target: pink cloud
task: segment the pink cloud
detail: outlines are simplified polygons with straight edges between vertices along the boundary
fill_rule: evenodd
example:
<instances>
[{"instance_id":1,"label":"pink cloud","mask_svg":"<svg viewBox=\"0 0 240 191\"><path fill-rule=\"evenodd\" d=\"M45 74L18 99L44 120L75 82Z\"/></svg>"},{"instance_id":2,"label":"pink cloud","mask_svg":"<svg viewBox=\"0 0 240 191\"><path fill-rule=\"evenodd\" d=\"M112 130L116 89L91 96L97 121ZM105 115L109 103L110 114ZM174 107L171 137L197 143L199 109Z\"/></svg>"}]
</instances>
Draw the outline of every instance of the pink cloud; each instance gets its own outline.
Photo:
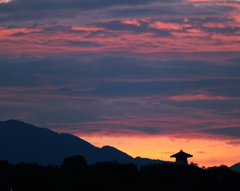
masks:
<instances>
[{"instance_id":1,"label":"pink cloud","mask_svg":"<svg viewBox=\"0 0 240 191\"><path fill-rule=\"evenodd\" d=\"M72 25L71 30L78 31L93 31L104 30L104 28L98 27L92 27L78 26L73 26Z\"/></svg>"},{"instance_id":2,"label":"pink cloud","mask_svg":"<svg viewBox=\"0 0 240 191\"><path fill-rule=\"evenodd\" d=\"M183 28L181 24L177 23L164 22L160 21L156 21L153 23L148 24L148 27L151 28L159 29L168 30L182 30Z\"/></svg>"},{"instance_id":3,"label":"pink cloud","mask_svg":"<svg viewBox=\"0 0 240 191\"><path fill-rule=\"evenodd\" d=\"M17 28L9 29L5 27L0 27L0 34L1 38L5 38L11 35L18 33L29 33L36 32L40 32L43 30L39 29L35 29L23 28Z\"/></svg>"},{"instance_id":4,"label":"pink cloud","mask_svg":"<svg viewBox=\"0 0 240 191\"><path fill-rule=\"evenodd\" d=\"M208 35L209 34L199 29L193 28L191 29L187 29L188 34L186 35L190 36L199 37L203 37Z\"/></svg>"},{"instance_id":5,"label":"pink cloud","mask_svg":"<svg viewBox=\"0 0 240 191\"><path fill-rule=\"evenodd\" d=\"M137 26L141 26L141 23L139 21L135 20L123 20L122 23L124 24L128 24Z\"/></svg>"},{"instance_id":6,"label":"pink cloud","mask_svg":"<svg viewBox=\"0 0 240 191\"><path fill-rule=\"evenodd\" d=\"M234 42L239 42L240 40L240 36L236 34L226 35L216 33L212 35L211 38L211 39L215 40L219 40L223 42L230 43L232 42L232 46L230 45L225 45L223 46L231 48L233 46L238 49L235 50L240 50L239 46L236 46L238 45Z\"/></svg>"},{"instance_id":7,"label":"pink cloud","mask_svg":"<svg viewBox=\"0 0 240 191\"><path fill-rule=\"evenodd\" d=\"M204 100L240 100L240 98L232 97L219 96L209 95L198 94L196 95L181 95L168 97L167 99L177 101L187 101Z\"/></svg>"},{"instance_id":8,"label":"pink cloud","mask_svg":"<svg viewBox=\"0 0 240 191\"><path fill-rule=\"evenodd\" d=\"M9 3L14 0L1 0L0 3L0 4L3 3Z\"/></svg>"},{"instance_id":9,"label":"pink cloud","mask_svg":"<svg viewBox=\"0 0 240 191\"><path fill-rule=\"evenodd\" d=\"M191 58L197 56L190 53L209 52L219 52L229 54L229 52L237 52L239 49L238 40L239 42L239 32L228 34L229 35L207 32L200 29L201 26L213 28L239 27L239 13L240 7L238 3L227 3L216 1L207 1L204 0L192 1L191 5L197 6L199 4L211 3L207 6L224 6L233 7L221 17L231 19L220 23L214 22L198 23L200 22L191 23L191 17L194 19L195 15L184 16L181 22L153 21L157 18L146 17L132 18L119 18L119 23L138 26L146 25L150 28L153 28L168 31L172 35L166 36L156 36L156 32L144 30L137 33L130 30L112 30L108 28L75 24L52 31L45 30L45 27L31 28L24 27L14 28L0 27L1 45L0 54L13 53L20 54L24 53L36 55L39 54L64 53L81 52L89 52L109 54L150 58L158 58L162 59L174 57L186 57ZM80 42L86 42L99 45L100 46L88 46L84 47L76 44ZM99 19L99 23L108 23L114 19L112 17L107 19ZM24 35L12 35L21 33ZM189 55L183 55L180 53L186 53ZM75 43L72 47L70 42ZM220 57L211 55L213 57L218 58ZM177 17L173 15L169 18ZM102 32L97 33L98 30ZM221 60L223 55L221 53ZM70 32L69 30L75 31Z\"/></svg>"},{"instance_id":10,"label":"pink cloud","mask_svg":"<svg viewBox=\"0 0 240 191\"><path fill-rule=\"evenodd\" d=\"M217 5L224 6L229 6L233 8L229 13L228 16L228 18L233 20L238 27L239 27L240 20L240 16L239 11L240 13L240 7L239 0L234 0L236 1L228 2L218 2Z\"/></svg>"},{"instance_id":11,"label":"pink cloud","mask_svg":"<svg viewBox=\"0 0 240 191\"><path fill-rule=\"evenodd\" d=\"M209 22L208 23L204 23L202 26L210 28L225 28L228 27L223 24Z\"/></svg>"}]
</instances>

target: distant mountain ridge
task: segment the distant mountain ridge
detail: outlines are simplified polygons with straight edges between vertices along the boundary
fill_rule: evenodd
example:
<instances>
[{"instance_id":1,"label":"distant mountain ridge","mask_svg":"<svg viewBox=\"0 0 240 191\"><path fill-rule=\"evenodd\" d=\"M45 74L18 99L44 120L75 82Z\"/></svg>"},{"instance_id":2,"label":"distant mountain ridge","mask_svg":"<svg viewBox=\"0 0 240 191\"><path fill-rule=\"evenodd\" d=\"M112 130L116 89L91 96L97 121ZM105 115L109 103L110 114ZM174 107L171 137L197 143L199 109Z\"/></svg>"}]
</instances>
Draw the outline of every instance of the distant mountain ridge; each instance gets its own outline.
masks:
<instances>
[{"instance_id":1,"label":"distant mountain ridge","mask_svg":"<svg viewBox=\"0 0 240 191\"><path fill-rule=\"evenodd\" d=\"M46 165L50 164L55 165L60 165L66 157L77 155L83 155L89 164L92 164L96 162L105 161L110 161L115 160L122 163L134 163L138 165L143 165L158 162L165 162L160 160L143 159L139 157L134 158L123 152L113 147L109 146L104 146L101 148L96 147L88 142L82 139L70 134L62 133L58 133L53 131L46 128L42 128L16 120L9 120L5 121L0 121L0 160L7 160L12 163L16 164L21 162L30 163L37 163L42 165Z\"/></svg>"},{"instance_id":2,"label":"distant mountain ridge","mask_svg":"<svg viewBox=\"0 0 240 191\"><path fill-rule=\"evenodd\" d=\"M240 172L240 163L237 163L233 165L229 168L232 170Z\"/></svg>"}]
</instances>

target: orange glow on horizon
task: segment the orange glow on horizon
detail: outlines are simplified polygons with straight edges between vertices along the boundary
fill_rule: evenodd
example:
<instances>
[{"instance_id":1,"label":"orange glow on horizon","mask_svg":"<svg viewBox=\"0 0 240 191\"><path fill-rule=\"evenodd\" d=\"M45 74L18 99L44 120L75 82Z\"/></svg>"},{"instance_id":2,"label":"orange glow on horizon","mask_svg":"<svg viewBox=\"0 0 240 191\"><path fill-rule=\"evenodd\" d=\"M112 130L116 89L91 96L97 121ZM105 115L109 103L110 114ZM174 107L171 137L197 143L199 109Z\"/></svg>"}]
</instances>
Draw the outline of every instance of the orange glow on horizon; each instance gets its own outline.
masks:
<instances>
[{"instance_id":1,"label":"orange glow on horizon","mask_svg":"<svg viewBox=\"0 0 240 191\"><path fill-rule=\"evenodd\" d=\"M79 138L82 138L95 146L100 147L107 145L112 146L124 152L133 157L138 157L163 160L164 161L170 161L174 162L175 158L170 158L170 154L171 155L180 151L180 149L188 153L193 155L193 157L188 159L188 162L191 163L191 162L196 163L201 167L203 166L207 167L214 166L218 166L222 164L230 166L239 162L240 155L239 150L239 146L231 146L227 144L222 141L213 140L195 139L173 139L165 137L144 137L144 139L140 137L113 137L103 136L99 137L95 136L82 136Z\"/></svg>"}]
</instances>

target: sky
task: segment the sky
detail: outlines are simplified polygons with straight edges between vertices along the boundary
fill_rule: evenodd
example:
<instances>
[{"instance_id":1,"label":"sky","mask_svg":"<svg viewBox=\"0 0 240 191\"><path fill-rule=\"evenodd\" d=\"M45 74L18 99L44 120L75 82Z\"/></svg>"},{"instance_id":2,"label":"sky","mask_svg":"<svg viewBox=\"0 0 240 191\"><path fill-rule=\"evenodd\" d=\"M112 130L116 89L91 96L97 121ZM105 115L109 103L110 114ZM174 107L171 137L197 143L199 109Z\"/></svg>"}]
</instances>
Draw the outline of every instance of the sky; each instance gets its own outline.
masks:
<instances>
[{"instance_id":1,"label":"sky","mask_svg":"<svg viewBox=\"0 0 240 191\"><path fill-rule=\"evenodd\" d=\"M0 0L0 120L17 119L36 126L45 127L57 132L71 133L99 147L110 145L134 157L138 156L169 161L175 161L169 156L181 150L194 155L189 161L196 163L200 166L217 166L223 164L230 166L240 161L240 0L129 0L33 0Z\"/></svg>"}]
</instances>

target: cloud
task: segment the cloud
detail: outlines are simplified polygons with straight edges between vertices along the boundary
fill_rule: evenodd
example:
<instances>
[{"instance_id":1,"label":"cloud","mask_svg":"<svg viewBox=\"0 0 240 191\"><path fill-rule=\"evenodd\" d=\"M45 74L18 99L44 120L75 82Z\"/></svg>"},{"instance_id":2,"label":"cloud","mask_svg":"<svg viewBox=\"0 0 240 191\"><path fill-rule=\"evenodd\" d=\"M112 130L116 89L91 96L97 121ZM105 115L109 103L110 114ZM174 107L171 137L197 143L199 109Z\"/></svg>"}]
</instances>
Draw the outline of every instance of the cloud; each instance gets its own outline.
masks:
<instances>
[{"instance_id":1,"label":"cloud","mask_svg":"<svg viewBox=\"0 0 240 191\"><path fill-rule=\"evenodd\" d=\"M228 127L224 128L210 129L204 130L204 132L214 134L228 136L239 138L240 136L240 127L238 126L234 127Z\"/></svg>"},{"instance_id":2,"label":"cloud","mask_svg":"<svg viewBox=\"0 0 240 191\"><path fill-rule=\"evenodd\" d=\"M183 27L178 23L169 23L158 21L155 22L148 25L149 28L153 28L167 30L182 30Z\"/></svg>"},{"instance_id":3,"label":"cloud","mask_svg":"<svg viewBox=\"0 0 240 191\"><path fill-rule=\"evenodd\" d=\"M0 73L1 79L0 103L5 112L3 118L7 117L32 120L33 123L53 128L84 134L116 136L124 135L133 136L152 136L156 135L167 136L175 138L180 137L191 138L202 137L219 139L223 136L234 137L239 137L237 131L239 123L239 109L240 104L239 79L231 75L238 70L238 58L224 61L204 61L185 59L154 60L123 57L89 53L81 54L77 53L73 54L65 53L38 58L26 55L15 58L11 57L2 57L1 69ZM25 113L24 117L19 113Z\"/></svg>"},{"instance_id":4,"label":"cloud","mask_svg":"<svg viewBox=\"0 0 240 191\"><path fill-rule=\"evenodd\" d=\"M0 4L1 22L0 32L1 36L0 57L1 61L0 82L1 113L3 118L14 118L24 120L39 125L87 135L130 136L167 136L173 138L194 138L218 139L227 138L228 142L236 142L239 137L237 130L239 123L240 91L239 66L239 27L237 11L239 6L238 2L233 1L227 4L217 1L182 1L138 0L122 1L98 0L90 1L86 0L54 1L37 0L33 2L28 0L19 0Z\"/></svg>"},{"instance_id":5,"label":"cloud","mask_svg":"<svg viewBox=\"0 0 240 191\"><path fill-rule=\"evenodd\" d=\"M162 59L177 58L187 58L210 59L226 59L237 55L239 37L235 28L224 28L225 31L214 28L214 30L205 27L201 27L205 20L194 20L188 19L187 24L184 19L178 20L171 19L167 21L155 19L142 19L134 20L135 24L124 23L124 20L120 20L116 20L95 22L88 25L80 25L64 26L52 24L38 24L34 23L24 24L26 26L8 25L3 25L0 29L2 34L1 47L0 49L2 53L46 54L52 53L75 52L90 52L120 55ZM158 23L158 28L154 25Z\"/></svg>"},{"instance_id":6,"label":"cloud","mask_svg":"<svg viewBox=\"0 0 240 191\"><path fill-rule=\"evenodd\" d=\"M35 19L45 18L48 16L54 16L54 17L58 16L63 17L63 11L67 10L71 10L73 11L73 15L69 14L69 15L65 13L65 16L73 17L71 16L76 15L76 11L89 11L110 8L108 7L123 6L132 6L150 4L154 2L162 2L158 0L152 0L148 1L142 0L137 1L135 0L130 0L126 2L124 1L117 0L113 1L107 0L96 0L92 1L84 0L76 1L78 0L72 0L68 1L64 0L58 1L54 0L50 1L42 0L37 0L33 3L29 0L21 0L17 1L14 1L10 3L5 4L1 4L0 9L1 12L6 14L13 13L13 16L7 15L6 19L9 17L13 19L14 18L17 20L23 19L27 19L26 15L30 14L34 17L31 17ZM46 15L38 15L38 17L33 13L37 11L38 12L46 13ZM18 12L22 12L21 17L17 18L16 16L20 13ZM176 0L171 0L173 1L169 1L169 3L176 2ZM53 13L56 11L61 14L59 14Z\"/></svg>"},{"instance_id":7,"label":"cloud","mask_svg":"<svg viewBox=\"0 0 240 191\"><path fill-rule=\"evenodd\" d=\"M205 151L199 151L195 153L201 154L204 154L208 152Z\"/></svg>"},{"instance_id":8,"label":"cloud","mask_svg":"<svg viewBox=\"0 0 240 191\"><path fill-rule=\"evenodd\" d=\"M13 0L0 0L0 4L3 3L9 3Z\"/></svg>"},{"instance_id":9,"label":"cloud","mask_svg":"<svg viewBox=\"0 0 240 191\"><path fill-rule=\"evenodd\" d=\"M135 20L125 20L121 22L124 24L133 25L137 26L141 26L141 23L139 21Z\"/></svg>"},{"instance_id":10,"label":"cloud","mask_svg":"<svg viewBox=\"0 0 240 191\"><path fill-rule=\"evenodd\" d=\"M102 18L122 18L157 17L163 15L183 17L192 16L196 17L203 16L203 17L210 16L219 16L225 13L233 12L237 2L233 2L232 4L227 4L215 2L211 3L211 4L203 2L192 2L181 0L161 1L163 0L152 0L148 1L142 0L137 1L135 0L123 1L117 0L113 1L107 0L96 0L92 1L84 0L72 0L68 1L64 0L58 1L54 0L50 1L42 0L37 0L33 3L29 0L20 0L18 1L14 1L7 3L0 3L0 10L3 15L0 20L0 22L4 22L26 20L30 21L46 19L55 20L59 18L64 19L62 20L79 18L83 22L86 17L92 20L91 16L96 14L96 16L100 14ZM231 14L233 19L237 14Z\"/></svg>"},{"instance_id":11,"label":"cloud","mask_svg":"<svg viewBox=\"0 0 240 191\"><path fill-rule=\"evenodd\" d=\"M80 41L66 40L61 39L57 40L50 40L43 43L45 44L53 46L63 46L78 47L101 47L101 44L96 43L89 41Z\"/></svg>"}]
</instances>

